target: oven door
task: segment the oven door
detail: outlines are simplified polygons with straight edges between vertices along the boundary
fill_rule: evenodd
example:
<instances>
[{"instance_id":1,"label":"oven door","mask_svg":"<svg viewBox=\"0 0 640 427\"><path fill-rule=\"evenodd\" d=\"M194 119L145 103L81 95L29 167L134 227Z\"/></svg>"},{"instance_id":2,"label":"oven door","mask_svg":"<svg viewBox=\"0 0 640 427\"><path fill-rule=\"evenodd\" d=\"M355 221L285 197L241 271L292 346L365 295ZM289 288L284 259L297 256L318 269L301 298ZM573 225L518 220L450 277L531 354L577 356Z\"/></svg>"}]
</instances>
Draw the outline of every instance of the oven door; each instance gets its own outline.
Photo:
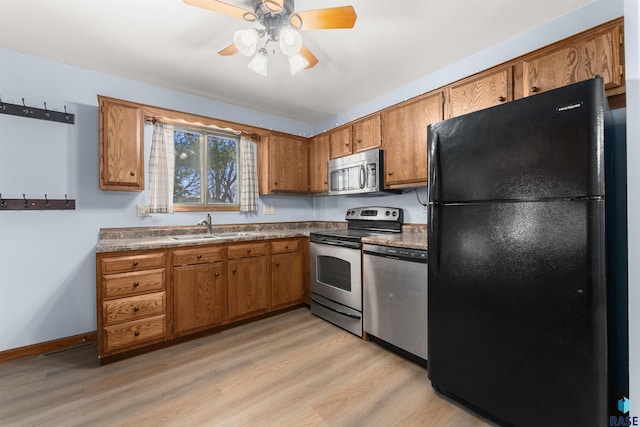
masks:
<instances>
[{"instance_id":1,"label":"oven door","mask_svg":"<svg viewBox=\"0 0 640 427\"><path fill-rule=\"evenodd\" d=\"M310 252L311 292L361 312L362 308L361 250L329 244L310 242Z\"/></svg>"}]
</instances>

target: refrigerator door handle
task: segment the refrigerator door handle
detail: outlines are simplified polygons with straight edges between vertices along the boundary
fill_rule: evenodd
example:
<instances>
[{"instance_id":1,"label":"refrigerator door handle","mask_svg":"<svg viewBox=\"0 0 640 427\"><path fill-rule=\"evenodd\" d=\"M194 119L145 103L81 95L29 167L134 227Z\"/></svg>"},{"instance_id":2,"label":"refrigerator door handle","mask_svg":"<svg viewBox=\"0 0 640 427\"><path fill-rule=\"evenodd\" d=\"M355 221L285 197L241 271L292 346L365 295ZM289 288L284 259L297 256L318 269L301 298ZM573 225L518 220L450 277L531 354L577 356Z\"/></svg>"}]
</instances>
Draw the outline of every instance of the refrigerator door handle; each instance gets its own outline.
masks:
<instances>
[{"instance_id":1,"label":"refrigerator door handle","mask_svg":"<svg viewBox=\"0 0 640 427\"><path fill-rule=\"evenodd\" d=\"M429 135L432 142L429 148L428 177L429 175L428 184L428 195L427 204L432 205L439 199L439 191L438 191L440 184L438 178L439 161L438 156L439 152L438 148L439 144L439 138L438 133L432 132L430 129Z\"/></svg>"}]
</instances>

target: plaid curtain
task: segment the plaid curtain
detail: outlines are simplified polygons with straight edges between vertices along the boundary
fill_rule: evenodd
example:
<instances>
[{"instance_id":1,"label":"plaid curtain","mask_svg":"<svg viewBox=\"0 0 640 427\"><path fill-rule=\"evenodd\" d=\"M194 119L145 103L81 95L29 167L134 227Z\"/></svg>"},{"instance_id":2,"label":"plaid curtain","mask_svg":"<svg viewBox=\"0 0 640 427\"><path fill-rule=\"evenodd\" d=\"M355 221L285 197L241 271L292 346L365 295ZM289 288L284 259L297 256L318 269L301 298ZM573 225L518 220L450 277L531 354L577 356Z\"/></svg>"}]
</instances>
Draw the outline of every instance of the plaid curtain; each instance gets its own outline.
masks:
<instances>
[{"instance_id":1,"label":"plaid curtain","mask_svg":"<svg viewBox=\"0 0 640 427\"><path fill-rule=\"evenodd\" d=\"M258 185L256 161L256 144L252 142L249 137L242 135L240 141L240 212L257 212Z\"/></svg>"},{"instance_id":2,"label":"plaid curtain","mask_svg":"<svg viewBox=\"0 0 640 427\"><path fill-rule=\"evenodd\" d=\"M160 122L156 122L154 125L151 150L149 164L149 204L151 213L173 213L174 168L175 163L173 125Z\"/></svg>"}]
</instances>

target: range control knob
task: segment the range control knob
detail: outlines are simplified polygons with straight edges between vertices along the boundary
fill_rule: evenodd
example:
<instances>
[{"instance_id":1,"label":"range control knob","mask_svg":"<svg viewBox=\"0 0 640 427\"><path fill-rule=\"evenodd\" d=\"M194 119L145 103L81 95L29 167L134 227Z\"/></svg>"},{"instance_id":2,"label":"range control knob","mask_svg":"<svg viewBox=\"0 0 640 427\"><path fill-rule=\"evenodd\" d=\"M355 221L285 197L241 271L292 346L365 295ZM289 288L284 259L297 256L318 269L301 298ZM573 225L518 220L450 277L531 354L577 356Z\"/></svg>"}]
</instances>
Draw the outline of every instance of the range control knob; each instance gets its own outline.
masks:
<instances>
[{"instance_id":1,"label":"range control knob","mask_svg":"<svg viewBox=\"0 0 640 427\"><path fill-rule=\"evenodd\" d=\"M351 215L355 215L356 214L354 210L352 210L351 213Z\"/></svg>"},{"instance_id":2,"label":"range control knob","mask_svg":"<svg viewBox=\"0 0 640 427\"><path fill-rule=\"evenodd\" d=\"M392 215L394 217L398 216L397 215L397 213L395 210Z\"/></svg>"},{"instance_id":3,"label":"range control knob","mask_svg":"<svg viewBox=\"0 0 640 427\"><path fill-rule=\"evenodd\" d=\"M390 211L387 210L385 213L386 216L389 216L390 215Z\"/></svg>"}]
</instances>

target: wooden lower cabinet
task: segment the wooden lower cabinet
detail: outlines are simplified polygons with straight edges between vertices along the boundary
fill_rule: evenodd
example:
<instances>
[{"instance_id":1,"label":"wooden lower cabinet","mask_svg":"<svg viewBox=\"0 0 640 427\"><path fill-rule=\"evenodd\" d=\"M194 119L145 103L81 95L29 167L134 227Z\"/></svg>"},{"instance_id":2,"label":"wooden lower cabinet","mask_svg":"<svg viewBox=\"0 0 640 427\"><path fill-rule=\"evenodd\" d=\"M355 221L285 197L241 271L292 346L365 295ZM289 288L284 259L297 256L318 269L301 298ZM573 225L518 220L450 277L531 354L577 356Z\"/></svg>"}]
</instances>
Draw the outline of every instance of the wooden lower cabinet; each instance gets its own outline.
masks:
<instances>
[{"instance_id":1,"label":"wooden lower cabinet","mask_svg":"<svg viewBox=\"0 0 640 427\"><path fill-rule=\"evenodd\" d=\"M97 285L97 310L98 354L100 358L135 349L169 339L168 303L166 287L166 250L155 251L97 254L96 261Z\"/></svg>"},{"instance_id":2,"label":"wooden lower cabinet","mask_svg":"<svg viewBox=\"0 0 640 427\"><path fill-rule=\"evenodd\" d=\"M228 308L230 321L237 320L265 313L269 309L267 263L267 243L253 243L228 247Z\"/></svg>"},{"instance_id":3,"label":"wooden lower cabinet","mask_svg":"<svg viewBox=\"0 0 640 427\"><path fill-rule=\"evenodd\" d=\"M96 254L98 344L99 359L102 359L208 330L237 321L249 319L273 311L309 302L309 238L302 237L227 244L201 245L163 250L137 251Z\"/></svg>"},{"instance_id":4,"label":"wooden lower cabinet","mask_svg":"<svg viewBox=\"0 0 640 427\"><path fill-rule=\"evenodd\" d=\"M298 304L303 302L304 292L304 262L301 242L297 240L283 240L285 241L272 242L271 273L271 308L276 309Z\"/></svg>"}]
</instances>

